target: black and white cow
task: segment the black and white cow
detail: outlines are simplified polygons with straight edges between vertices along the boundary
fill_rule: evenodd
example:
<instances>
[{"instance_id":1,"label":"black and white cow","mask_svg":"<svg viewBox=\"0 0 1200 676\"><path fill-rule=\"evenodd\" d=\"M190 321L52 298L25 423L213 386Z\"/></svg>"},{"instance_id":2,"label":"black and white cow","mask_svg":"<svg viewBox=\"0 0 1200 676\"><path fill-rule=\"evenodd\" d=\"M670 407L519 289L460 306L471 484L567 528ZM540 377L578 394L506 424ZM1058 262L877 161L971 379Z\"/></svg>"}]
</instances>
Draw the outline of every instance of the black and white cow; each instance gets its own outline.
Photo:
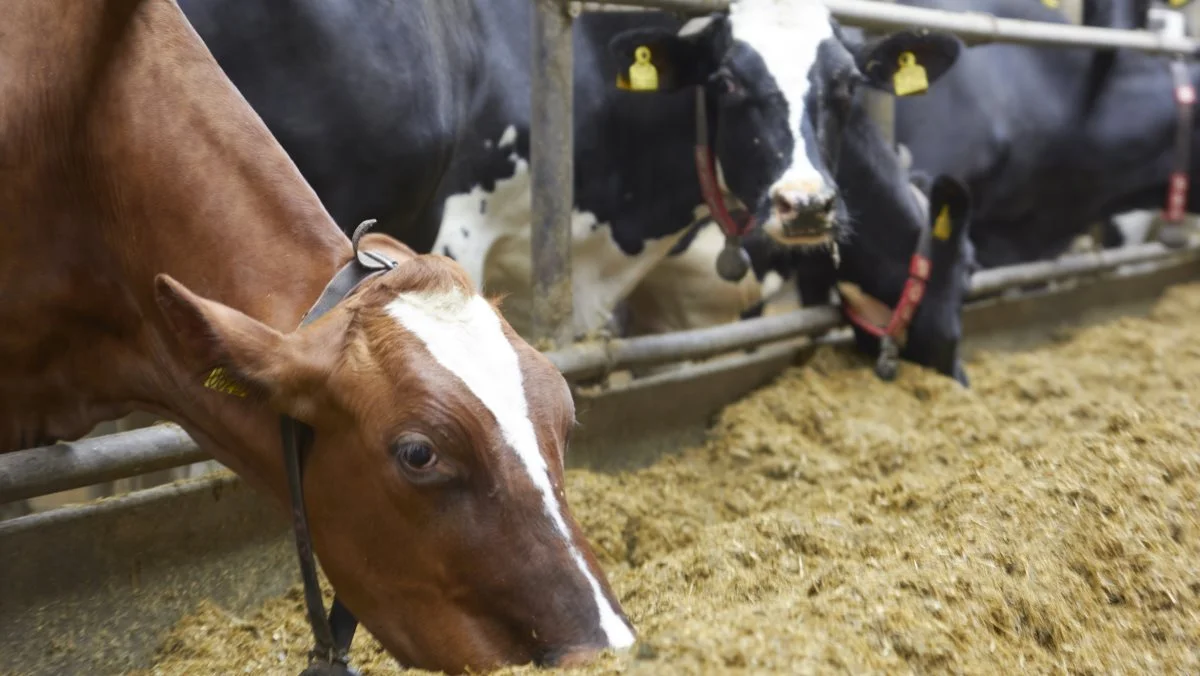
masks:
<instances>
[{"instance_id":1,"label":"black and white cow","mask_svg":"<svg viewBox=\"0 0 1200 676\"><path fill-rule=\"evenodd\" d=\"M324 0L248 3L237 0L181 0L181 6L224 69L275 134L343 228L378 217L381 228L421 251L434 251L455 257L487 292L506 295L504 311L518 331L527 332L530 303L530 193L529 170L531 0L419 0L412 2L329 3ZM694 163L696 89L701 88L722 185L770 232L794 244L821 245L838 236L846 214L830 167L856 85L864 78L858 67L877 53L891 55L864 79L887 90L900 46L917 51L935 79L958 52L954 39L901 33L865 51L843 41L820 0L741 0L728 11L685 23L667 14L641 12L584 14L575 26L575 208L572 221L575 333L585 334L605 324L615 304L658 265L705 209ZM615 86L639 47L648 47L660 82L656 92L625 91Z\"/></svg>"},{"instance_id":2,"label":"black and white cow","mask_svg":"<svg viewBox=\"0 0 1200 676\"><path fill-rule=\"evenodd\" d=\"M925 176L910 177L896 153L888 148L860 105L851 114L847 125L861 131L846 137L836 178L843 190L853 229L840 246L840 265L835 267L830 257L782 247L759 233L747 241L756 274L762 280L775 273L795 280L803 305L828 304L836 287L843 309L860 320L852 323L858 348L871 355L880 354L880 338L861 323L883 328L896 319L904 293L912 292L914 258L923 237L928 246L923 253L929 264L923 295L901 336L900 358L932 368L967 385L969 380L961 361L962 311L976 266L969 234L971 199L965 187L944 175L931 183ZM923 192L910 183L910 179L926 186Z\"/></svg>"},{"instance_id":3,"label":"black and white cow","mask_svg":"<svg viewBox=\"0 0 1200 676\"><path fill-rule=\"evenodd\" d=\"M931 175L948 175L965 183L973 200L971 234L980 264L988 267L1056 257L1093 223L1120 212L1163 206L1173 165L1177 114L1172 75L1166 59L1119 51L1110 74L1090 103L1087 77L1094 51L994 44L978 46L963 52L956 65L926 96L899 99L896 106L896 138L911 151L915 168ZM982 11L1009 18L1063 22L1060 14L1029 0L900 0L902 4L940 9ZM1200 154L1192 143L1190 174L1196 172ZM1188 65L1191 84L1200 79L1200 66ZM1194 181L1187 195L1192 205L1200 194Z\"/></svg>"}]
</instances>

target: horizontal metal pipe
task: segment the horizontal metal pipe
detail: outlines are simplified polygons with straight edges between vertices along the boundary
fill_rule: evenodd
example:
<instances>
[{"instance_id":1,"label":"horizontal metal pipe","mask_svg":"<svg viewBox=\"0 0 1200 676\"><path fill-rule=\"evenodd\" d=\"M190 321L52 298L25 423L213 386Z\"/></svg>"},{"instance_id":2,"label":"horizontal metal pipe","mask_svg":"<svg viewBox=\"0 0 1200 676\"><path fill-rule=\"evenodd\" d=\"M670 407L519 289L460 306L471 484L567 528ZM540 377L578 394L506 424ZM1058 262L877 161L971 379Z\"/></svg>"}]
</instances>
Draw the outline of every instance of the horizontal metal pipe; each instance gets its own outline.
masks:
<instances>
[{"instance_id":1,"label":"horizontal metal pipe","mask_svg":"<svg viewBox=\"0 0 1200 676\"><path fill-rule=\"evenodd\" d=\"M34 497L204 461L209 458L181 428L173 424L162 424L126 432L89 438L0 455L0 504Z\"/></svg>"},{"instance_id":2,"label":"horizontal metal pipe","mask_svg":"<svg viewBox=\"0 0 1200 676\"><path fill-rule=\"evenodd\" d=\"M1102 49L1128 49L1154 54L1194 56L1200 49L1200 41L1189 38L1160 35L1148 31L1101 28L1003 18L980 12L954 12L881 3L870 0L823 0L833 16L841 23L879 32L915 28L926 28L957 34L967 45L993 42L1056 47L1076 47ZM727 10L730 4L729 0L628 0L613 2L608 5L638 6L697 15ZM580 6L581 9L602 9L597 7Z\"/></svg>"},{"instance_id":3,"label":"horizontal metal pipe","mask_svg":"<svg viewBox=\"0 0 1200 676\"><path fill-rule=\"evenodd\" d=\"M0 504L203 461L209 459L181 429L174 425L158 425L148 428L0 455ZM791 313L701 329L627 339L584 343L546 354L570 381L591 378L616 369L707 357L807 335L816 337L845 325L837 308L827 306L802 309ZM1180 261L1200 257L1200 243L1180 249L1170 249L1155 243L1102 252L1068 255L1059 259L981 271L972 278L971 299L1012 288L1068 278L1102 274L1122 266L1143 263Z\"/></svg>"},{"instance_id":4,"label":"horizontal metal pipe","mask_svg":"<svg viewBox=\"0 0 1200 676\"><path fill-rule=\"evenodd\" d=\"M659 364L672 361L703 358L736 350L745 349L787 338L821 334L839 326L843 322L840 312L831 305L804 309L777 316L753 319L700 329L675 332L628 339L616 339L603 342L584 343L546 354L568 379L581 379L602 375L607 371L633 366Z\"/></svg>"},{"instance_id":5,"label":"horizontal metal pipe","mask_svg":"<svg viewBox=\"0 0 1200 676\"><path fill-rule=\"evenodd\" d=\"M926 28L954 33L968 44L995 42L1058 47L1081 47L1103 49L1129 49L1154 54L1170 54L1195 55L1200 48L1200 42L1192 39L1155 34L1148 31L1101 28L1044 22L997 18L989 14L977 12L952 12L872 2L868 0L823 0L838 21L870 30L891 30L911 28Z\"/></svg>"},{"instance_id":6,"label":"horizontal metal pipe","mask_svg":"<svg viewBox=\"0 0 1200 676\"><path fill-rule=\"evenodd\" d=\"M1104 251L1065 255L1057 259L983 270L973 276L969 299L1026 285L1044 283L1074 277L1102 274L1122 266L1174 259L1195 258L1200 251L1200 245L1194 242L1185 247L1172 249L1158 243L1151 243Z\"/></svg>"}]
</instances>

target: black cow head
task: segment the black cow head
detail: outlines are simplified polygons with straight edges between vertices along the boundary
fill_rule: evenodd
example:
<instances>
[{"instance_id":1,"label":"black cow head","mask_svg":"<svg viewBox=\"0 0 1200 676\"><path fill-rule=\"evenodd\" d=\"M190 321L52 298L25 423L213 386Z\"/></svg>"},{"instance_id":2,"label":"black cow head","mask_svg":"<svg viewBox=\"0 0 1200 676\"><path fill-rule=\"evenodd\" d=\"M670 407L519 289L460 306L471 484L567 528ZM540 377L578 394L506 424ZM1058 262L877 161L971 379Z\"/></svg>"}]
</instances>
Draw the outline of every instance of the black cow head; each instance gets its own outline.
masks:
<instances>
[{"instance_id":1,"label":"black cow head","mask_svg":"<svg viewBox=\"0 0 1200 676\"><path fill-rule=\"evenodd\" d=\"M925 294L907 330L901 355L904 359L931 367L967 386L968 380L959 355L959 346L962 336L961 309L969 293L971 277L976 266L968 234L971 206L969 192L961 183L947 176L941 176L933 183L928 195L928 226L931 230L930 274ZM909 275L910 259L878 254L882 250L872 247L856 253L861 259L851 266L849 277L838 285L843 304L851 306L860 317L865 317L877 325L886 325ZM871 354L877 354L880 348L879 339L855 326L855 335L859 348Z\"/></svg>"},{"instance_id":2,"label":"black cow head","mask_svg":"<svg viewBox=\"0 0 1200 676\"><path fill-rule=\"evenodd\" d=\"M901 57L912 55L930 83L947 70L957 58L961 46L956 38L927 31L906 31L864 44L846 41L823 4L814 0L740 0L725 14L715 14L690 21L679 32L657 27L630 30L613 38L609 49L622 66L617 86L637 91L642 83L630 67L639 68L639 58L651 63L657 80L646 95L704 87L711 145L715 151L722 184L755 215L768 234L784 244L804 246L821 245L840 237L847 215L834 179L844 125L860 83L893 93L893 75L901 68Z\"/></svg>"}]
</instances>

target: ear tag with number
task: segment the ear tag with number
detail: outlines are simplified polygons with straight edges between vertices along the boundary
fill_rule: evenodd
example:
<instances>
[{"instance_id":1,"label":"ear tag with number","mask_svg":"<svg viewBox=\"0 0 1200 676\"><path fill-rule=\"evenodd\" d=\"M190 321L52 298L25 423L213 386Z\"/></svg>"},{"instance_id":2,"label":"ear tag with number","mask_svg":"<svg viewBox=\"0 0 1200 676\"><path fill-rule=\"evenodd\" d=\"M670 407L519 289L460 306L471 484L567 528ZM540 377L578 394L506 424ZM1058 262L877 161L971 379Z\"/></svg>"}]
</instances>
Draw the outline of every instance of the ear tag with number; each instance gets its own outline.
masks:
<instances>
[{"instance_id":1,"label":"ear tag with number","mask_svg":"<svg viewBox=\"0 0 1200 676\"><path fill-rule=\"evenodd\" d=\"M893 77L894 88L896 96L905 96L915 94L922 94L927 91L929 85L926 70L918 63L914 54L906 51L901 53L899 60L899 67Z\"/></svg>"},{"instance_id":2,"label":"ear tag with number","mask_svg":"<svg viewBox=\"0 0 1200 676\"><path fill-rule=\"evenodd\" d=\"M639 46L635 51L635 63L629 67L629 81L630 89L636 91L658 91L658 71L651 62L651 53L649 47Z\"/></svg>"},{"instance_id":3,"label":"ear tag with number","mask_svg":"<svg viewBox=\"0 0 1200 676\"><path fill-rule=\"evenodd\" d=\"M951 225L948 208L948 205L943 205L936 220L932 233L933 237L939 240L948 240L951 234Z\"/></svg>"}]
</instances>

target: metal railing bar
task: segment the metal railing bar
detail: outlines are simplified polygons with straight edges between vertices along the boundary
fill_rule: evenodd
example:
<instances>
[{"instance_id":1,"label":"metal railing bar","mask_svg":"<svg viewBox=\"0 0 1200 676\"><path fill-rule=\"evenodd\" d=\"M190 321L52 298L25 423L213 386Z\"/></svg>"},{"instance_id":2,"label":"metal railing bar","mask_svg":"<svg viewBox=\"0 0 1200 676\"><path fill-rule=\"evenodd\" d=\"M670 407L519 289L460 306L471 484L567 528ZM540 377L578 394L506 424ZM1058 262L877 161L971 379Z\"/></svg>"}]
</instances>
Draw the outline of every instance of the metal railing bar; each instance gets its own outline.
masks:
<instances>
[{"instance_id":1,"label":"metal railing bar","mask_svg":"<svg viewBox=\"0 0 1200 676\"><path fill-rule=\"evenodd\" d=\"M1160 35L1149 31L1102 28L1003 18L980 12L954 12L881 3L870 0L822 0L840 23L874 31L888 31L924 28L952 33L970 45L996 42L1037 46L1090 48L1097 49L1129 49L1152 54L1195 56L1200 50L1200 41L1189 38ZM618 0L604 5L649 8L695 15L728 10L731 0ZM585 11L615 11L618 7L602 7L592 3L581 3L578 8Z\"/></svg>"},{"instance_id":2,"label":"metal railing bar","mask_svg":"<svg viewBox=\"0 0 1200 676\"><path fill-rule=\"evenodd\" d=\"M204 461L211 458L178 426L173 424L157 424L150 427L0 455L0 504L59 492Z\"/></svg>"}]
</instances>

